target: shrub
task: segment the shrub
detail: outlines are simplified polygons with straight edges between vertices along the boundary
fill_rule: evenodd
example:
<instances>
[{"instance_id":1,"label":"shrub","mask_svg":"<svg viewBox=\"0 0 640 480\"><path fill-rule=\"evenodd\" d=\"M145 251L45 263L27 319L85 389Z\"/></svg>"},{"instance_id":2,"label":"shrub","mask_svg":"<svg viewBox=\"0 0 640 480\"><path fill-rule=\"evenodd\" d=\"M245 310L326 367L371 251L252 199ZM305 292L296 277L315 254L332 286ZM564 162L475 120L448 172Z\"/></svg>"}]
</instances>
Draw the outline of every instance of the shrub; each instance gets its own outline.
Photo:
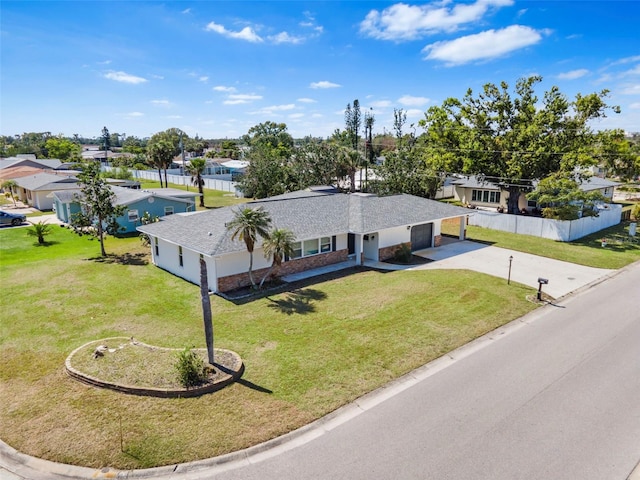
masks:
<instances>
[{"instance_id":1,"label":"shrub","mask_svg":"<svg viewBox=\"0 0 640 480\"><path fill-rule=\"evenodd\" d=\"M394 259L399 262L405 263L409 263L412 257L412 253L409 244L403 243L395 250L394 255Z\"/></svg>"},{"instance_id":2,"label":"shrub","mask_svg":"<svg viewBox=\"0 0 640 480\"><path fill-rule=\"evenodd\" d=\"M632 215L635 220L640 220L640 204L638 204L634 206L632 211Z\"/></svg>"},{"instance_id":3,"label":"shrub","mask_svg":"<svg viewBox=\"0 0 640 480\"><path fill-rule=\"evenodd\" d=\"M206 378L206 371L203 359L195 352L188 348L186 348L178 353L175 367L178 373L180 383L186 388L196 386L204 382Z\"/></svg>"}]
</instances>

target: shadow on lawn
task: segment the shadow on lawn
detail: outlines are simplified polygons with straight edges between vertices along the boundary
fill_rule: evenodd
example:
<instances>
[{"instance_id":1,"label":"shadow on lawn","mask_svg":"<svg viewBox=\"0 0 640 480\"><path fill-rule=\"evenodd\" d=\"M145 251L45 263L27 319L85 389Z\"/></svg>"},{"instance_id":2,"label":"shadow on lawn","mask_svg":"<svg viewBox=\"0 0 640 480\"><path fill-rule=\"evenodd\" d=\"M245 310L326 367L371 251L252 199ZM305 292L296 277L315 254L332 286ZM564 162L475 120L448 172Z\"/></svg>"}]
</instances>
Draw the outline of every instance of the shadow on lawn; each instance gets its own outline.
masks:
<instances>
[{"instance_id":1,"label":"shadow on lawn","mask_svg":"<svg viewBox=\"0 0 640 480\"><path fill-rule=\"evenodd\" d=\"M87 259L98 263L113 264L130 265L143 266L148 264L147 253L125 253L120 255L113 254L109 254L105 257L94 257Z\"/></svg>"},{"instance_id":2,"label":"shadow on lawn","mask_svg":"<svg viewBox=\"0 0 640 480\"><path fill-rule=\"evenodd\" d=\"M288 292L284 298L276 299L275 300L269 297L265 297L272 303L267 306L288 315L297 314L306 314L315 312L316 308L313 302L323 300L327 297L325 293L321 291L309 288L305 289L300 289Z\"/></svg>"}]
</instances>

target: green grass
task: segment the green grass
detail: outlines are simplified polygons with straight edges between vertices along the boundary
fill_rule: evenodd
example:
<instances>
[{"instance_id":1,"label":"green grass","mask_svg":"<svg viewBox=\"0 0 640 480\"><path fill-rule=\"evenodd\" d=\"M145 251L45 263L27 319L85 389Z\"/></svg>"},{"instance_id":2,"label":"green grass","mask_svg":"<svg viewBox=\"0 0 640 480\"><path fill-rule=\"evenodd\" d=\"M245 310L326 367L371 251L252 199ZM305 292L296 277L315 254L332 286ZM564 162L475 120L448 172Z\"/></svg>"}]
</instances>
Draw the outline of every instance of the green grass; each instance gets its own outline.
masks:
<instances>
[{"instance_id":1,"label":"green grass","mask_svg":"<svg viewBox=\"0 0 640 480\"><path fill-rule=\"evenodd\" d=\"M571 242L561 242L532 236L516 234L467 225L467 239L474 241L489 243L495 246L597 268L618 269L636 261L640 260L640 231L636 236L636 242L629 242L629 222L624 222L617 225ZM443 224L443 233L457 236L459 232L459 225L457 221ZM601 245L601 238L607 238L608 243L604 249Z\"/></svg>"},{"instance_id":2,"label":"green grass","mask_svg":"<svg viewBox=\"0 0 640 480\"><path fill-rule=\"evenodd\" d=\"M113 255L104 260L98 260L99 244L57 227L48 247L37 247L21 228L0 230L0 284L2 288L2 316L0 370L0 438L20 451L51 460L94 467L139 468L211 457L250 446L302 426L409 371L535 308L524 298L534 290L473 272L432 270L393 272L363 271L237 305L213 295L212 302L216 347L233 350L242 357L247 367L242 381L215 393L192 399L163 399L132 396L87 386L67 377L62 368L69 353L86 342L114 336L132 337L149 344L169 348L204 347L199 288L144 262L146 251L137 238L107 239L107 251ZM119 450L121 434L125 451Z\"/></svg>"},{"instance_id":3,"label":"green grass","mask_svg":"<svg viewBox=\"0 0 640 480\"><path fill-rule=\"evenodd\" d=\"M208 189L203 189L205 208L216 208L234 205L248 201L247 199L235 197L233 193ZM160 181L141 180L141 189L154 188L160 188ZM192 185L188 186L185 185L169 184L169 187L194 192L198 192L198 189ZM196 200L197 210L203 210L199 205L199 200Z\"/></svg>"}]
</instances>

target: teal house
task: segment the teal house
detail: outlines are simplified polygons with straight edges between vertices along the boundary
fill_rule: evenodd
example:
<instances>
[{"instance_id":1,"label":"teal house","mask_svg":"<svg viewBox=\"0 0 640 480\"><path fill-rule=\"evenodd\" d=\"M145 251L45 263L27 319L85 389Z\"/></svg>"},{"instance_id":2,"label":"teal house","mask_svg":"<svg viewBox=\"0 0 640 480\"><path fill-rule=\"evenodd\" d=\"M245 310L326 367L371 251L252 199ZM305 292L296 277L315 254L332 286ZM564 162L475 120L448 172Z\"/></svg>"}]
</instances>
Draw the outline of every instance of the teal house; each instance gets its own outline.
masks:
<instances>
[{"instance_id":1,"label":"teal house","mask_svg":"<svg viewBox=\"0 0 640 480\"><path fill-rule=\"evenodd\" d=\"M147 213L153 216L161 217L178 213L196 212L196 198L201 195L197 192L192 192L170 188L160 188L140 190L111 186L112 191L116 194L116 205L121 205L126 207L123 215L116 220L123 229L121 233L128 233L135 232L137 227L141 225L140 218ZM72 190L56 191L51 194L53 198L53 207L59 220L64 223L71 223L73 215L81 211L81 206L77 197L82 194L79 190Z\"/></svg>"}]
</instances>

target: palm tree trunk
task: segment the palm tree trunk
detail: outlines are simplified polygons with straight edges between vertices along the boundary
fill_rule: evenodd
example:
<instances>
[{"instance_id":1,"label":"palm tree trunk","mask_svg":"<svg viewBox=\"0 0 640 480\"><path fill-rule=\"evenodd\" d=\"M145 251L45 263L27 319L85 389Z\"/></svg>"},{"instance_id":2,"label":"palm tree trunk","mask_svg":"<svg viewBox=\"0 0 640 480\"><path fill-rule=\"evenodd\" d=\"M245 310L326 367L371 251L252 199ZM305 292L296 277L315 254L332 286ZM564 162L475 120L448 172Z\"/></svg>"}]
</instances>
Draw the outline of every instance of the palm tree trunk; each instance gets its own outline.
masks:
<instances>
[{"instance_id":1,"label":"palm tree trunk","mask_svg":"<svg viewBox=\"0 0 640 480\"><path fill-rule=\"evenodd\" d=\"M256 285L253 276L252 270L253 266L253 251L250 251L250 261L249 268L248 272L252 287L254 287L255 289Z\"/></svg>"},{"instance_id":2,"label":"palm tree trunk","mask_svg":"<svg viewBox=\"0 0 640 480\"><path fill-rule=\"evenodd\" d=\"M203 317L206 343L207 347L208 359L209 364L213 366L214 360L214 337L211 307L208 285L208 279L207 266L205 260L201 256L200 261L200 280L201 300L203 312Z\"/></svg>"},{"instance_id":3,"label":"palm tree trunk","mask_svg":"<svg viewBox=\"0 0 640 480\"><path fill-rule=\"evenodd\" d=\"M269 269L263 277L260 283L258 288L261 289L262 289L264 283L271 273L274 267L274 263L272 263Z\"/></svg>"},{"instance_id":4,"label":"palm tree trunk","mask_svg":"<svg viewBox=\"0 0 640 480\"><path fill-rule=\"evenodd\" d=\"M161 168L158 168L159 177L160 183L160 188L164 187L163 186L163 181L162 172Z\"/></svg>"},{"instance_id":5,"label":"palm tree trunk","mask_svg":"<svg viewBox=\"0 0 640 480\"><path fill-rule=\"evenodd\" d=\"M198 187L200 195L200 207L204 208L205 207L204 200L203 183L203 179L199 176L198 177Z\"/></svg>"}]
</instances>

